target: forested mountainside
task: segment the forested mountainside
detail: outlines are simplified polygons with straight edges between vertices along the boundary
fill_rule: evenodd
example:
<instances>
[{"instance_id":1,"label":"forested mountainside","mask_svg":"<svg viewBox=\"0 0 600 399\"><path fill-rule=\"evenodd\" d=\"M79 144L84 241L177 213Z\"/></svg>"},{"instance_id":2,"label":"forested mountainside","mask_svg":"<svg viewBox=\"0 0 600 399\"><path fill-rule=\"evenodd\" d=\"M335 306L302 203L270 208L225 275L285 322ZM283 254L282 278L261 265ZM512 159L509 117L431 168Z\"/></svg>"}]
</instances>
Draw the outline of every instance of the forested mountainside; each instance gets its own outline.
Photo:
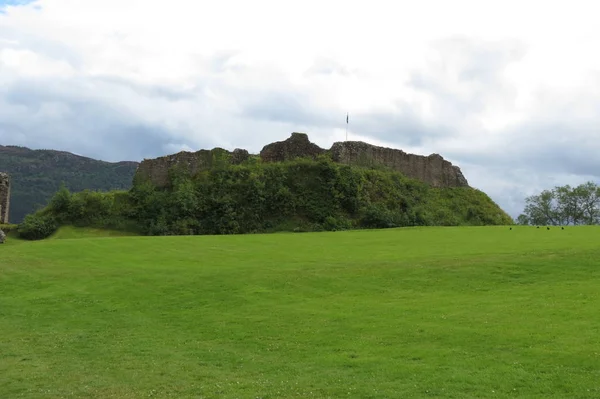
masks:
<instances>
[{"instance_id":1,"label":"forested mountainside","mask_svg":"<svg viewBox=\"0 0 600 399\"><path fill-rule=\"evenodd\" d=\"M10 219L11 223L20 223L26 214L34 212L37 208L46 205L50 199L58 190L63 182L70 191L77 192L85 189L100 190L129 189L132 184L132 179L138 164L137 162L121 162L113 163L100 161L63 151L47 150L32 150L25 147L0 145L0 171L8 173L11 177L11 196Z\"/></svg>"}]
</instances>

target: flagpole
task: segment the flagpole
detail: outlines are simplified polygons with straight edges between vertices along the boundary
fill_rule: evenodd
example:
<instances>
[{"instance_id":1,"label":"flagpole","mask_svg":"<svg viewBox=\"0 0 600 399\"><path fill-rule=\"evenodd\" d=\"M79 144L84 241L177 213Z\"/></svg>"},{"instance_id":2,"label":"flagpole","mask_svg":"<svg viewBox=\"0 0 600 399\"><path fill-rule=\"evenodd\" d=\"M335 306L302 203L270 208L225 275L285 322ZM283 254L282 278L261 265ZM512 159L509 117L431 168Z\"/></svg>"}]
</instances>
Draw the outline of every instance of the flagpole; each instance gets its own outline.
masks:
<instances>
[{"instance_id":1,"label":"flagpole","mask_svg":"<svg viewBox=\"0 0 600 399\"><path fill-rule=\"evenodd\" d=\"M348 139L348 112L347 114L347 118L346 133L346 142Z\"/></svg>"}]
</instances>

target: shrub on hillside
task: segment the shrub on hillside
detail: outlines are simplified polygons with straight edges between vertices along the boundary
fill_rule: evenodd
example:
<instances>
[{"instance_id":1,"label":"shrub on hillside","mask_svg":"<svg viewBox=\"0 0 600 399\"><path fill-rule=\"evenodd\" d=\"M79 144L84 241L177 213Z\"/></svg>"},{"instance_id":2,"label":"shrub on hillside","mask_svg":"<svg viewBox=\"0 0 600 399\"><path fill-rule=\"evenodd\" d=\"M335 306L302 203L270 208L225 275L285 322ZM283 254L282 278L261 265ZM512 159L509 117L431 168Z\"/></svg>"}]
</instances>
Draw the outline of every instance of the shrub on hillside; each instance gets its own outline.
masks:
<instances>
[{"instance_id":1,"label":"shrub on hillside","mask_svg":"<svg viewBox=\"0 0 600 399\"><path fill-rule=\"evenodd\" d=\"M12 224L0 224L0 230L2 230L7 234L12 231L16 231L18 227L18 225Z\"/></svg>"},{"instance_id":2,"label":"shrub on hillside","mask_svg":"<svg viewBox=\"0 0 600 399\"><path fill-rule=\"evenodd\" d=\"M68 189L62 184L58 192L51 198L49 203L47 207L48 211L52 212L56 216L65 217L68 215L71 205L72 195Z\"/></svg>"},{"instance_id":3,"label":"shrub on hillside","mask_svg":"<svg viewBox=\"0 0 600 399\"><path fill-rule=\"evenodd\" d=\"M391 228L396 226L393 213L382 204L371 204L364 208L361 213L362 213L359 223L361 227L366 228Z\"/></svg>"},{"instance_id":4,"label":"shrub on hillside","mask_svg":"<svg viewBox=\"0 0 600 399\"><path fill-rule=\"evenodd\" d=\"M352 228L352 222L344 217L338 217L328 216L322 224L322 229L326 231L337 231L348 230Z\"/></svg>"},{"instance_id":5,"label":"shrub on hillside","mask_svg":"<svg viewBox=\"0 0 600 399\"><path fill-rule=\"evenodd\" d=\"M21 238L28 240L39 240L44 239L52 235L56 231L59 226L54 216L48 214L38 213L27 215L22 223L18 227L18 233Z\"/></svg>"},{"instance_id":6,"label":"shrub on hillside","mask_svg":"<svg viewBox=\"0 0 600 399\"><path fill-rule=\"evenodd\" d=\"M109 225L113 206L114 197L108 193L95 192L88 190L83 191L72 195L68 210L63 214L61 219L78 226L88 226L103 227Z\"/></svg>"},{"instance_id":7,"label":"shrub on hillside","mask_svg":"<svg viewBox=\"0 0 600 399\"><path fill-rule=\"evenodd\" d=\"M359 221L359 226L363 228L376 228L380 229L385 228L392 228L418 225L415 211L411 209L404 211L401 208L391 209L382 204L370 204L361 210L361 215Z\"/></svg>"}]
</instances>

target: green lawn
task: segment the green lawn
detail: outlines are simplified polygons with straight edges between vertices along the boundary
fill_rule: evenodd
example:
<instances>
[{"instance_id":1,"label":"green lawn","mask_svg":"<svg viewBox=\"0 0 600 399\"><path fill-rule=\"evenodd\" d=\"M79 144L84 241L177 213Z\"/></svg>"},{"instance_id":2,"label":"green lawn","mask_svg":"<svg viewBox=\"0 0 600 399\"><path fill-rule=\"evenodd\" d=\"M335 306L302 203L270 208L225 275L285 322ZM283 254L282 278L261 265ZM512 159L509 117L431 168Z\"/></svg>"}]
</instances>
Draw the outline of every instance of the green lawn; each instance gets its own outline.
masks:
<instances>
[{"instance_id":1,"label":"green lawn","mask_svg":"<svg viewBox=\"0 0 600 399\"><path fill-rule=\"evenodd\" d=\"M55 239L38 242L11 241L0 247L0 398L341 398L600 398L600 227L537 229L533 227L477 227L471 228L416 228L328 233L181 237L95 237ZM62 236L77 237L73 228Z\"/></svg>"}]
</instances>

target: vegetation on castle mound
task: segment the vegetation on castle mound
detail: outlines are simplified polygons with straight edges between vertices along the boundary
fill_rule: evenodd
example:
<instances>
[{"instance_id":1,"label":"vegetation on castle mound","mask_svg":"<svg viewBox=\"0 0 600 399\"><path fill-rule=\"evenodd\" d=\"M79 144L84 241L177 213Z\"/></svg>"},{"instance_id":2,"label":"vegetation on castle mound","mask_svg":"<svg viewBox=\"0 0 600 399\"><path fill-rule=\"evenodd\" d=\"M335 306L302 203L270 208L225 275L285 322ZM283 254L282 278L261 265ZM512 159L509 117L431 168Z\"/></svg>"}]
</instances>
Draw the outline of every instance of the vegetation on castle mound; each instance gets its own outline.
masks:
<instances>
[{"instance_id":1,"label":"vegetation on castle mound","mask_svg":"<svg viewBox=\"0 0 600 399\"><path fill-rule=\"evenodd\" d=\"M64 187L54 196L46 207L33 214L27 216L19 228L19 234L25 239L41 239L49 236L61 225L97 227L137 232L145 235L234 234L285 231L311 231L418 226L501 225L514 223L484 192L471 188L432 188L420 181L409 179L396 172L382 169L369 169L337 164L324 157L316 161L303 159L280 163L251 162L241 165L222 166L201 172L193 177L180 170L172 169L169 188L159 189L148 182L138 179L131 190L104 193L87 191L72 194Z\"/></svg>"}]
</instances>

